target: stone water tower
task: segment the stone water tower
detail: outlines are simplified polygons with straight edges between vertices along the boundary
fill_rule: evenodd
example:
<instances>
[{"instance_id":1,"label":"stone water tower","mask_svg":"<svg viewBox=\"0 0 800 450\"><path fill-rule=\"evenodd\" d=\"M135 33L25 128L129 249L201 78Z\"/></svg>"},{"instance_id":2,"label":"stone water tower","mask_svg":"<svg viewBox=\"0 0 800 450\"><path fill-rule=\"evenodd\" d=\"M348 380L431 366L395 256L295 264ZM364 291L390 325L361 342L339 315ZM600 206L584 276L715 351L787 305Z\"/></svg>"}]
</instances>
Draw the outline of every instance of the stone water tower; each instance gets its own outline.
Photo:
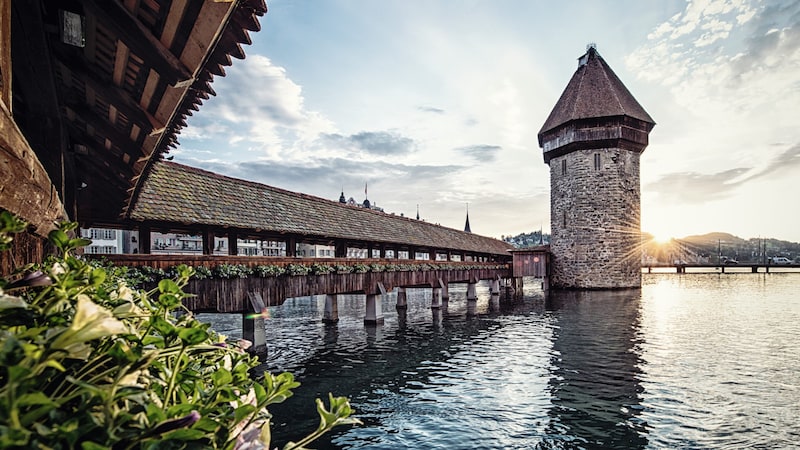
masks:
<instances>
[{"instance_id":1,"label":"stone water tower","mask_svg":"<svg viewBox=\"0 0 800 450\"><path fill-rule=\"evenodd\" d=\"M538 134L539 145L543 150L544 162L550 166L551 193L551 244L552 262L550 284L552 288L583 289L609 289L641 287L640 174L639 157L648 144L648 136L655 123L598 53L594 45L590 45L585 54L578 59L578 68Z\"/></svg>"}]
</instances>

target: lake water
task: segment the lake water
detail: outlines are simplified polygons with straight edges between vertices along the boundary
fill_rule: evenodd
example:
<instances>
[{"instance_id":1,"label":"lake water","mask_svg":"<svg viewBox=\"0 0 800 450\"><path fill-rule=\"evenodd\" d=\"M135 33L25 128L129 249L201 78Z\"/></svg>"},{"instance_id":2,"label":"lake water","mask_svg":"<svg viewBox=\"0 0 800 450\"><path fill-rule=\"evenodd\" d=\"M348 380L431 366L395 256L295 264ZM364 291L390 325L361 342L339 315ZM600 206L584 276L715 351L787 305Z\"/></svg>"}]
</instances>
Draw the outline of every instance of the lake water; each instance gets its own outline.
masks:
<instances>
[{"instance_id":1,"label":"lake water","mask_svg":"<svg viewBox=\"0 0 800 450\"><path fill-rule=\"evenodd\" d=\"M267 326L269 353L261 369L293 372L302 384L288 401L271 409L276 418L272 436L279 445L317 427L314 397L327 398L327 392L348 396L364 426L339 428L312 446L321 449L386 449L677 448L787 448L800 446L800 274L644 274L642 290L554 292L545 297L535 280L528 280L522 301L492 302L486 285L479 284L477 309L468 312L465 286L452 286L446 310L431 311L429 294L409 289L408 311L397 315L393 296L383 302L384 325L364 326L364 297L342 296L339 301L340 322L336 325L321 324L324 296L289 300L283 306L271 308ZM240 335L240 316L212 316L215 329L234 336Z\"/></svg>"}]
</instances>

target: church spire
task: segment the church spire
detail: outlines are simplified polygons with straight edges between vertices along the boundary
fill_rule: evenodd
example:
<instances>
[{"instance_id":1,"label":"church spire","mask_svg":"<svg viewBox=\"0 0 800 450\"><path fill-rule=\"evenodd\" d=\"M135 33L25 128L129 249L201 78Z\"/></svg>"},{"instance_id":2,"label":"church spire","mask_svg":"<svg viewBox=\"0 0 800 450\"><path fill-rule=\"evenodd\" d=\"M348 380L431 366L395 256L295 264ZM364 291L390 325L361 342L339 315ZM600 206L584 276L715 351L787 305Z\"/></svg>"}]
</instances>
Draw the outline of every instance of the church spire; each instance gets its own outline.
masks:
<instances>
[{"instance_id":1,"label":"church spire","mask_svg":"<svg viewBox=\"0 0 800 450\"><path fill-rule=\"evenodd\" d=\"M339 203L340 203L344 204L348 202L347 201L344 194L343 190L343 186L342 189L339 199Z\"/></svg>"},{"instance_id":2,"label":"church spire","mask_svg":"<svg viewBox=\"0 0 800 450\"><path fill-rule=\"evenodd\" d=\"M416 220L420 220L419 211L419 205L417 204Z\"/></svg>"},{"instance_id":3,"label":"church spire","mask_svg":"<svg viewBox=\"0 0 800 450\"><path fill-rule=\"evenodd\" d=\"M464 231L470 233L471 233L470 223L469 221L468 202L467 204L466 215L466 219Z\"/></svg>"}]
</instances>

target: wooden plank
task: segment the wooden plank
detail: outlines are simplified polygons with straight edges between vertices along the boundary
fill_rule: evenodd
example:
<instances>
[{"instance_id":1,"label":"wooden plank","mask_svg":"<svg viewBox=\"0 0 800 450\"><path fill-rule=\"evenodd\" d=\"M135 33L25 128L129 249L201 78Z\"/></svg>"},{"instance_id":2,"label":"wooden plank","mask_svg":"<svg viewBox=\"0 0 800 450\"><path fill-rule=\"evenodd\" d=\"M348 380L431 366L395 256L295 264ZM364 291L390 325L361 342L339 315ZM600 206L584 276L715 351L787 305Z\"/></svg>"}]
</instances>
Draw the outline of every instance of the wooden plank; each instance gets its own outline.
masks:
<instances>
[{"instance_id":1,"label":"wooden plank","mask_svg":"<svg viewBox=\"0 0 800 450\"><path fill-rule=\"evenodd\" d=\"M201 66L207 54L211 54L216 46L232 13L235 11L237 2L224 3L211 1L204 3L187 42L180 56L180 60L188 67L197 67Z\"/></svg>"},{"instance_id":2,"label":"wooden plank","mask_svg":"<svg viewBox=\"0 0 800 450\"><path fill-rule=\"evenodd\" d=\"M124 79L126 70L128 63L129 53L130 55L129 48L121 41L117 41L112 79L116 86L122 86Z\"/></svg>"},{"instance_id":3,"label":"wooden plank","mask_svg":"<svg viewBox=\"0 0 800 450\"><path fill-rule=\"evenodd\" d=\"M154 128L162 128L164 124L159 122L153 117L125 91L108 80L101 79L94 71L87 70L85 61L81 61L71 58L55 49L54 55L62 67L62 73L66 79L68 71L73 73L84 82L85 86L92 89L107 102L113 105L130 120L137 123L146 128L147 133Z\"/></svg>"},{"instance_id":4,"label":"wooden plank","mask_svg":"<svg viewBox=\"0 0 800 450\"><path fill-rule=\"evenodd\" d=\"M176 32L186 9L187 4L187 0L173 0L170 7L160 39L161 43L167 48L170 48L175 37Z\"/></svg>"},{"instance_id":5,"label":"wooden plank","mask_svg":"<svg viewBox=\"0 0 800 450\"><path fill-rule=\"evenodd\" d=\"M11 39L11 0L0 0L0 99L9 111L12 111L12 82Z\"/></svg>"},{"instance_id":6,"label":"wooden plank","mask_svg":"<svg viewBox=\"0 0 800 450\"><path fill-rule=\"evenodd\" d=\"M30 223L37 235L44 236L55 228L55 223L65 220L67 216L57 192L45 170L16 124L10 111L6 108L4 103L0 103L0 152L3 156L0 160L0 207L15 214Z\"/></svg>"},{"instance_id":7,"label":"wooden plank","mask_svg":"<svg viewBox=\"0 0 800 450\"><path fill-rule=\"evenodd\" d=\"M191 78L191 71L177 58L135 17L121 4L115 1L109 2L103 2L102 7L93 0L83 0L84 7L110 28L118 33L119 38L138 56L157 71L170 84Z\"/></svg>"}]
</instances>

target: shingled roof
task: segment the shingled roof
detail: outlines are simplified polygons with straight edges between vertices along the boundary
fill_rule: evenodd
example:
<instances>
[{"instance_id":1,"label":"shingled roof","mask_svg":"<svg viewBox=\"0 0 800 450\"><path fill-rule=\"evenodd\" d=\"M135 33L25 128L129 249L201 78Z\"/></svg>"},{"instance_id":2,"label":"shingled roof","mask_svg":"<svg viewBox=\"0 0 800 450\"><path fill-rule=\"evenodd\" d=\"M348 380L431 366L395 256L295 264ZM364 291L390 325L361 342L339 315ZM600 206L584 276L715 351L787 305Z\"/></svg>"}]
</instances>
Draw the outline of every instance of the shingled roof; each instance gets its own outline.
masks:
<instances>
[{"instance_id":1,"label":"shingled roof","mask_svg":"<svg viewBox=\"0 0 800 450\"><path fill-rule=\"evenodd\" d=\"M571 121L584 119L619 116L626 116L652 124L656 123L637 101L600 55L594 47L590 47L584 55L579 58L579 66L539 132L540 146L543 134Z\"/></svg>"},{"instance_id":2,"label":"shingled roof","mask_svg":"<svg viewBox=\"0 0 800 450\"><path fill-rule=\"evenodd\" d=\"M171 162L162 161L154 165L140 193L138 201L130 215L131 219L138 222L167 223L237 229L275 235L295 235L311 240L337 239L376 244L404 244L412 246L508 256L511 245L503 241L433 224L341 203L245 180L237 179Z\"/></svg>"}]
</instances>

